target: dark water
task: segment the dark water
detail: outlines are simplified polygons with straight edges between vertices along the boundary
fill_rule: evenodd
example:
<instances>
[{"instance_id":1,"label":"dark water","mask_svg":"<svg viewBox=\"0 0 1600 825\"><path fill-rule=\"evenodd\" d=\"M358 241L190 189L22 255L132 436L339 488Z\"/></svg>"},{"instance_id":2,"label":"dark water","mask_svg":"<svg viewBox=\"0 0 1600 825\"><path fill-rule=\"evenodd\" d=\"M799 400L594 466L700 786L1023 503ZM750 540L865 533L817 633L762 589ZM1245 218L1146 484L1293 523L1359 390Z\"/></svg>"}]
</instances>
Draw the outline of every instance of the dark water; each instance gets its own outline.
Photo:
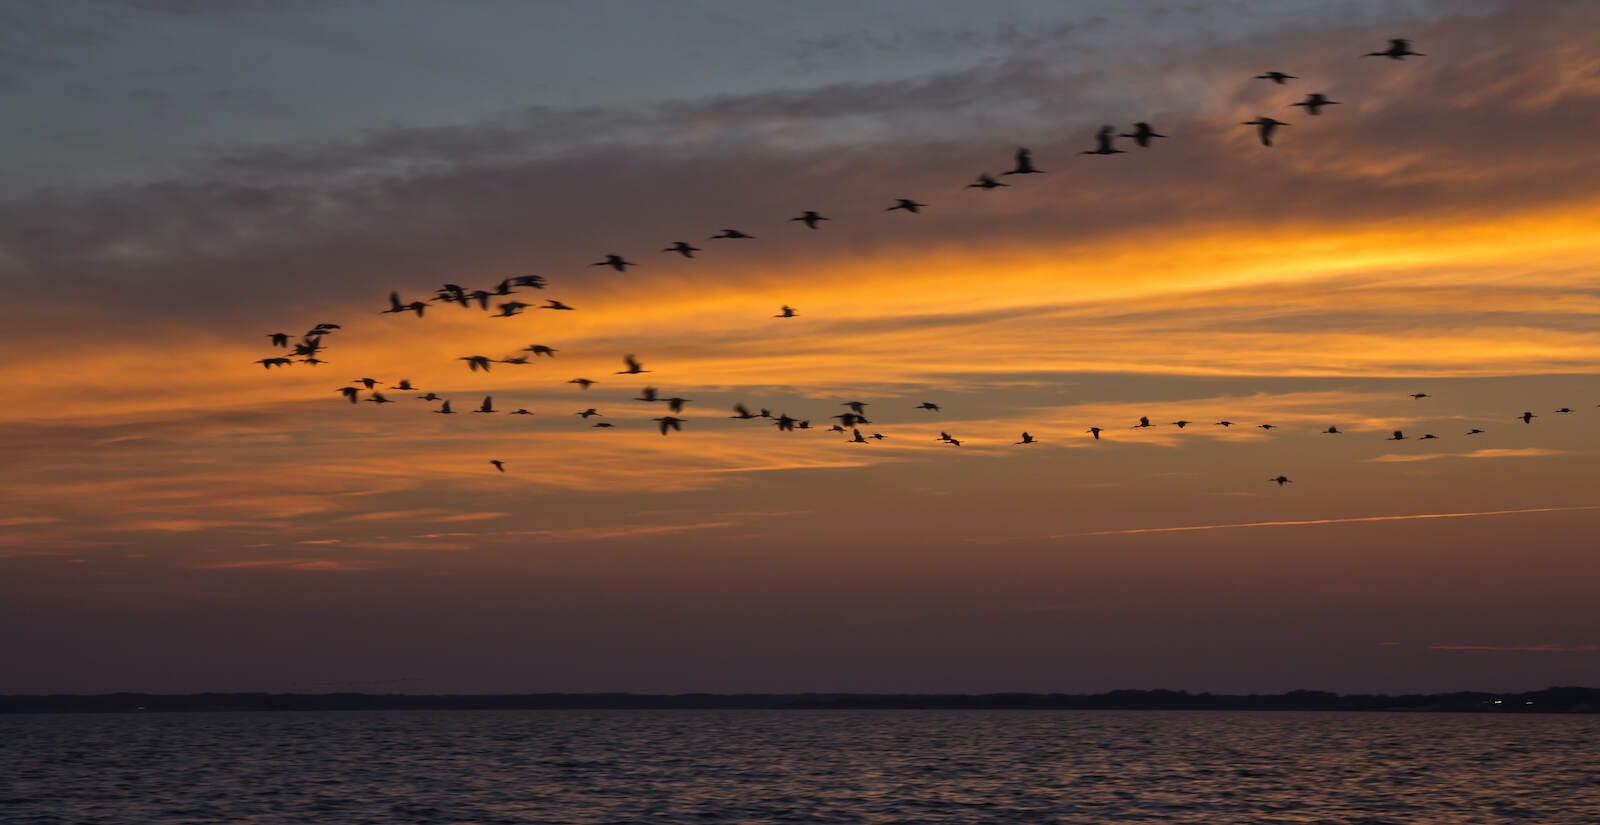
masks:
<instances>
[{"instance_id":1,"label":"dark water","mask_svg":"<svg viewBox=\"0 0 1600 825\"><path fill-rule=\"evenodd\" d=\"M1095 823L1536 823L1552 825L1600 824L1600 717L1353 714L881 711L544 711L0 716L0 823Z\"/></svg>"}]
</instances>

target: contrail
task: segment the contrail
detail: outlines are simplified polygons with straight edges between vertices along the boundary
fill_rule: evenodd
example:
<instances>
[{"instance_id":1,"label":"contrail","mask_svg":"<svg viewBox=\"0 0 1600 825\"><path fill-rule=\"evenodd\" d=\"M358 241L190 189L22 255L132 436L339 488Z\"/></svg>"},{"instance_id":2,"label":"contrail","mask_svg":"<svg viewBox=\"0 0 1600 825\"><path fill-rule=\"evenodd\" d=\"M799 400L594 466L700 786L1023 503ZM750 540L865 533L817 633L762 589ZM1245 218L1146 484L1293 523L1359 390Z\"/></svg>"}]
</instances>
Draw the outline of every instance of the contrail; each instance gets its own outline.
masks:
<instances>
[{"instance_id":1,"label":"contrail","mask_svg":"<svg viewBox=\"0 0 1600 825\"><path fill-rule=\"evenodd\" d=\"M1468 512L1413 514L1283 521L1271 521L1166 527L1107 530L1053 535L1049 538L1125 535L1137 534L1200 531L1244 528L1300 526L1413 520L1467 518L1483 516L1600 510L1600 505L1580 506L1514 509Z\"/></svg>"}]
</instances>

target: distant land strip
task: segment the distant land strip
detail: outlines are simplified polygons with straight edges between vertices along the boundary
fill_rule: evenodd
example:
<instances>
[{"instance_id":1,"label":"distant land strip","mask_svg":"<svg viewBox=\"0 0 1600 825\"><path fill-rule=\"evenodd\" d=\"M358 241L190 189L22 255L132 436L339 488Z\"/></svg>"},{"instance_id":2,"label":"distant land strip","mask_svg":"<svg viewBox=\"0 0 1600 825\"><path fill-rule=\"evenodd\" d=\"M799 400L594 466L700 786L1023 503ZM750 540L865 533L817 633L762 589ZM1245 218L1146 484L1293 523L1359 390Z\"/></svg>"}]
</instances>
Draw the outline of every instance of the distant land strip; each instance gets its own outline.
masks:
<instances>
[{"instance_id":1,"label":"distant land strip","mask_svg":"<svg viewBox=\"0 0 1600 825\"><path fill-rule=\"evenodd\" d=\"M1163 690L1119 690L1095 694L1007 693L961 694L802 693L798 694L656 694L610 693L464 694L432 695L354 693L208 693L186 694L117 693L94 695L0 695L0 714L195 712L488 710L860 710L1157 710L1180 711L1369 711L1503 713L1600 713L1600 687L1554 687L1525 693L1462 692L1402 695L1344 694L1303 689L1279 694L1234 695Z\"/></svg>"}]
</instances>

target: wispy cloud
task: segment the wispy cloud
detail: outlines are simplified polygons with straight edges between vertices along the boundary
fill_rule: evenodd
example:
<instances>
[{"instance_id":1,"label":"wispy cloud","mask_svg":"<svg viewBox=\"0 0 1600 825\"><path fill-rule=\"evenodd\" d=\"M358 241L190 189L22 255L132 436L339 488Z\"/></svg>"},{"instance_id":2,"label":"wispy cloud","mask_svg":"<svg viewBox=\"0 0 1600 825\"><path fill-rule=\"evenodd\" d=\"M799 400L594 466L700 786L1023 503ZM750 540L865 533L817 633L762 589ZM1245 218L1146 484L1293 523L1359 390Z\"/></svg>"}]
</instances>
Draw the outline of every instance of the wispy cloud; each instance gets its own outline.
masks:
<instances>
[{"instance_id":1,"label":"wispy cloud","mask_svg":"<svg viewBox=\"0 0 1600 825\"><path fill-rule=\"evenodd\" d=\"M1419 520L1449 519L1511 515L1600 510L1600 505L1582 506L1531 508L1444 513L1430 513L1296 520L1270 521L1108 530L1057 534L1049 538L1105 536L1187 532L1270 527L1290 527Z\"/></svg>"}]
</instances>

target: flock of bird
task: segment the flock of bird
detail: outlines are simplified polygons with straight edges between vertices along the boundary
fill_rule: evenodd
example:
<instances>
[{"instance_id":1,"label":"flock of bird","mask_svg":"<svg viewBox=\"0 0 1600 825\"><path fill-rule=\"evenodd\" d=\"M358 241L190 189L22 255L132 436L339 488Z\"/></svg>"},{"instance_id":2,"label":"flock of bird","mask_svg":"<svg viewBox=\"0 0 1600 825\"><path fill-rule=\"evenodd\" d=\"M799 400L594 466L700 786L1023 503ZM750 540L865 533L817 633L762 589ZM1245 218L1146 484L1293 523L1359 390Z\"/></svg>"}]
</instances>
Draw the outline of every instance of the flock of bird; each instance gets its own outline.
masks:
<instances>
[{"instance_id":1,"label":"flock of bird","mask_svg":"<svg viewBox=\"0 0 1600 825\"><path fill-rule=\"evenodd\" d=\"M453 304L464 309L475 308L499 318L515 317L529 310L574 311L574 307L552 298L538 305L515 299L526 290L545 290L548 282L540 275L522 275L504 279L491 287L470 289L454 283L443 284L425 299L406 300L393 291L380 315L412 314L420 320L434 304ZM811 421L761 408L754 413L742 403L735 404L730 419L768 421L781 432L818 429L848 435L847 443L864 444L887 439L881 432L864 432L861 428L872 424L866 413L867 401L841 402L848 410L831 416L829 426L813 428ZM297 363L316 365L328 363L318 356L327 349L323 340L341 329L341 325L321 322L295 340L285 332L269 333L270 344L289 353L257 360L267 370ZM451 400L424 390L403 379L379 391L379 380L365 376L334 390L350 403L396 404L390 393L416 393L412 399L439 404L433 414L455 415ZM1128 153L1116 145L1119 138L1131 140L1137 148L1150 148L1154 140L1168 137L1141 120L1127 133L1108 125L1098 129L1094 146L1080 154L1105 156ZM480 354L458 356L470 371L490 373L495 365L524 366L539 358L555 359L558 348L532 343L500 359ZM644 387L632 401L664 405L668 413L650 419L662 435L682 431L686 419L680 415L692 399L662 395L656 387ZM988 190L1012 186L999 178L1046 173L1035 165L1030 149L1019 148L1013 156L1013 168L996 176L985 172L964 188ZM1264 114L1242 124L1255 127L1261 144L1271 147L1277 130L1289 124ZM1425 55L1411 49L1409 40L1394 38L1386 49L1364 55L1398 60ZM1311 92L1301 101L1289 104L1317 117L1325 107L1341 103L1320 92ZM616 426L607 417L592 406L572 414L596 429ZM625 272L636 264L620 254L609 253L590 265ZM910 198L896 198L883 211L918 214L929 205ZM704 250L687 241L677 239L660 251L691 259ZM650 372L634 354L626 354L616 375L635 376ZM813 231L830 219L813 209L789 219ZM726 227L707 240L755 240L757 236ZM1281 86L1298 77L1280 71L1269 71L1254 77ZM499 414L492 395L485 395L472 414ZM586 391L598 381L579 376L566 382ZM800 315L795 308L784 304L773 318L792 319ZM963 441L942 430L935 441L959 447ZM943 409L935 402L924 402L913 408L936 415ZM1013 445L1033 445L1041 442L1025 430ZM1108 428L1093 425L1084 432L1099 441ZM1130 429L1160 427L1144 415ZM1514 418L1527 425L1539 416L1527 410ZM496 458L487 462L500 472L506 472L506 461ZM1267 480L1282 487L1292 480L1280 474ZM1319 432L1328 436L1344 433L1334 424ZM1386 441L1407 440L1405 433L1395 429ZM1182 430L1195 422L1179 419L1168 423ZM533 415L521 407L502 411L509 415ZM1221 419L1212 425L1229 429L1235 422ZM1252 425L1267 432L1277 425L1266 423ZM1474 426L1465 434L1472 437L1486 431ZM1416 440L1439 439L1435 433L1425 433ZM1414 401L1429 398L1429 393L1412 393ZM1564 407L1554 413L1566 414L1574 411Z\"/></svg>"}]
</instances>

